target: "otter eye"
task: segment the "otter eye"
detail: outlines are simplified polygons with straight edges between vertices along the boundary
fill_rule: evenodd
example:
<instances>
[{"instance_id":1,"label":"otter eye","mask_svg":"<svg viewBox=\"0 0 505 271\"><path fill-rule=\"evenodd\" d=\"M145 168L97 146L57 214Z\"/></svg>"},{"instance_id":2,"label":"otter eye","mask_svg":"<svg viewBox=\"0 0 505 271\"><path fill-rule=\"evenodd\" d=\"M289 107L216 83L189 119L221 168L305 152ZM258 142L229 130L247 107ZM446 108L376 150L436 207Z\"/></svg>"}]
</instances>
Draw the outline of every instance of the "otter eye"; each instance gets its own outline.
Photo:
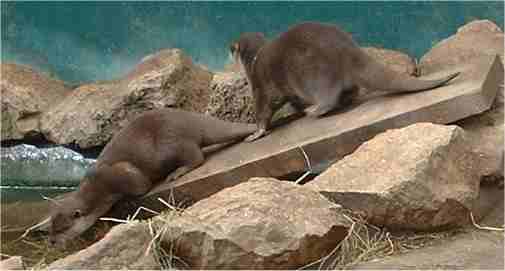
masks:
<instances>
[{"instance_id":1,"label":"otter eye","mask_svg":"<svg viewBox=\"0 0 505 271\"><path fill-rule=\"evenodd\" d=\"M81 214L81 210L78 209L74 211L73 216L74 218L78 218L81 217L82 213Z\"/></svg>"}]
</instances>

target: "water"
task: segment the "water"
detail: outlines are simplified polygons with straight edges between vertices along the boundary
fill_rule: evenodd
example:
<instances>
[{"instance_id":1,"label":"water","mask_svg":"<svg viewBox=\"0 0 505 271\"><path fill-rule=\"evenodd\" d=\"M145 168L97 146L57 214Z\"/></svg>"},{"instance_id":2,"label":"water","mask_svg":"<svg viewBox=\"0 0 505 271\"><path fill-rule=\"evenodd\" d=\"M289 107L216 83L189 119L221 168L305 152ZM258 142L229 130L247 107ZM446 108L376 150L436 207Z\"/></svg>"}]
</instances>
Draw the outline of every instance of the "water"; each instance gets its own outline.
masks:
<instances>
[{"instance_id":1,"label":"water","mask_svg":"<svg viewBox=\"0 0 505 271\"><path fill-rule=\"evenodd\" d=\"M220 69L229 61L228 52L229 43L244 31L262 31L270 38L296 23L310 20L337 24L353 34L354 38L364 46L371 45L400 50L419 58L437 42L454 33L459 26L474 19L490 19L503 28L504 6L502 1L413 2L409 1L389 2L238 2L223 1L219 2L7 2L1 2L2 28L2 61L14 61L31 65L71 82L114 79L123 75L144 56L163 48L174 47L181 48L197 62L214 69Z\"/></svg>"},{"instance_id":2,"label":"water","mask_svg":"<svg viewBox=\"0 0 505 271\"><path fill-rule=\"evenodd\" d=\"M33 232L25 238L20 238L28 228L42 221L48 217L51 204L47 201L42 199L42 195L52 197L72 190L70 189L42 188L27 187L23 188L10 188L0 187L1 200L0 205L0 210L1 222L0 229L1 249L3 254L0 259L4 259L4 255L16 255L21 256L28 269L42 262L48 263L80 250L88 246L93 242L93 238L84 239L82 238L77 238L64 250L59 250L48 247L46 235L39 232Z\"/></svg>"},{"instance_id":3,"label":"water","mask_svg":"<svg viewBox=\"0 0 505 271\"><path fill-rule=\"evenodd\" d=\"M43 187L12 187L0 186L0 210L1 220L0 231L10 230L17 233L16 236L23 232L29 227L41 221L48 216L50 203L42 197L49 197L53 198L57 196L74 190L76 188Z\"/></svg>"},{"instance_id":4,"label":"water","mask_svg":"<svg viewBox=\"0 0 505 271\"><path fill-rule=\"evenodd\" d=\"M49 197L53 197L60 194L71 191L77 187L87 168L96 162L92 159L87 159L78 153L63 147L39 148L26 144L22 144L12 147L4 147L0 148L1 167L0 188L0 202L2 206L2 218L6 215L15 216L18 210L23 210L21 206L26 206L26 211L23 211L23 217L32 216L34 213L37 217L41 211L33 210L45 205L43 196ZM17 211L8 211L13 208Z\"/></svg>"},{"instance_id":5,"label":"water","mask_svg":"<svg viewBox=\"0 0 505 271\"><path fill-rule=\"evenodd\" d=\"M13 147L4 147L0 148L1 168L1 185L6 186L42 186L46 187L51 186L77 186L84 175L87 169L95 163L95 159L86 159L80 154L64 147L38 148L34 146L25 144L21 144Z\"/></svg>"},{"instance_id":6,"label":"water","mask_svg":"<svg viewBox=\"0 0 505 271\"><path fill-rule=\"evenodd\" d=\"M18 186L0 186L0 193L1 195L0 200L0 204L12 204L18 202L39 202L44 201L43 197L50 197L52 198L65 193L73 191L76 188L68 187L40 187Z\"/></svg>"}]
</instances>

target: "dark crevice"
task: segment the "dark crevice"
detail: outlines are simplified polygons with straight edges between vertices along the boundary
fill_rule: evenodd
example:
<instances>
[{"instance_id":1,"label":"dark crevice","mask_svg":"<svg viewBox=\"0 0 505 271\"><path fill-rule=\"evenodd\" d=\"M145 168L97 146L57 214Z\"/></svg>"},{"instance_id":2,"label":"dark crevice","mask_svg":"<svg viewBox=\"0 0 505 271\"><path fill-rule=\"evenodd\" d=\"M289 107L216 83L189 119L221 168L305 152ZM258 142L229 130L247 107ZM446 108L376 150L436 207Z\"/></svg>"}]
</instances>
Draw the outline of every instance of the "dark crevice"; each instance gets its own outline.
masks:
<instances>
[{"instance_id":1,"label":"dark crevice","mask_svg":"<svg viewBox=\"0 0 505 271\"><path fill-rule=\"evenodd\" d=\"M26 144L35 146L39 148L46 148L55 146L57 145L52 142L47 140L43 135L37 134L28 134L22 139L13 139L3 140L0 142L0 146L3 148L7 147L11 147L22 144Z\"/></svg>"},{"instance_id":2,"label":"dark crevice","mask_svg":"<svg viewBox=\"0 0 505 271\"><path fill-rule=\"evenodd\" d=\"M293 172L288 174L275 178L281 180L285 180L294 182L296 181L306 173L307 172ZM312 180L317 176L320 174L310 173L301 180L298 184L302 185Z\"/></svg>"}]
</instances>

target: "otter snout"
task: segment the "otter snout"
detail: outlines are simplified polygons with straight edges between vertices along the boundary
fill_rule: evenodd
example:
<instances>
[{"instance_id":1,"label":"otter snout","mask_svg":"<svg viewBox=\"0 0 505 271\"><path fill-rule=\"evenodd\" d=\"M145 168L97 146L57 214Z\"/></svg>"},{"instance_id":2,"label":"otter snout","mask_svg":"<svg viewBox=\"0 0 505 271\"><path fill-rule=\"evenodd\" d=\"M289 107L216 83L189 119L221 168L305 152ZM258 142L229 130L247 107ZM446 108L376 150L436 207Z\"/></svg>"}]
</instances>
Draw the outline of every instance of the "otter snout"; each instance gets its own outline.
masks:
<instances>
[{"instance_id":1,"label":"otter snout","mask_svg":"<svg viewBox=\"0 0 505 271\"><path fill-rule=\"evenodd\" d=\"M65 249L67 244L66 240L63 238L59 238L58 236L54 236L50 235L48 239L48 243L50 247L58 249Z\"/></svg>"}]
</instances>

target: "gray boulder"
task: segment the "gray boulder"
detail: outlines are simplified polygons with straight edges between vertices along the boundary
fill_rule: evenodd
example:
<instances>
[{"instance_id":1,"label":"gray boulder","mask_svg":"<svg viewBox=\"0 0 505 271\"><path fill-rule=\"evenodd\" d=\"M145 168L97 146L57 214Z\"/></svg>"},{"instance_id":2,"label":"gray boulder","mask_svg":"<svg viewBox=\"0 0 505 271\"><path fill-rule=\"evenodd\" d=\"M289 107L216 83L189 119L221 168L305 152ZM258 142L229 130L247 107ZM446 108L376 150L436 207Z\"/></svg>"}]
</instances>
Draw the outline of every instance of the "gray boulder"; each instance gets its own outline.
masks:
<instances>
[{"instance_id":1,"label":"gray boulder","mask_svg":"<svg viewBox=\"0 0 505 271\"><path fill-rule=\"evenodd\" d=\"M33 69L27 66L10 63L0 63L1 74L0 85L1 94L2 122L1 136L2 140L13 139L21 139L28 135L40 135L40 118L43 112L59 103L70 90L63 81L52 78Z\"/></svg>"},{"instance_id":2,"label":"gray boulder","mask_svg":"<svg viewBox=\"0 0 505 271\"><path fill-rule=\"evenodd\" d=\"M467 221L468 215L479 192L479 181L473 166L474 157L462 129L456 126L446 126L427 123L418 123L405 128L386 131L360 146L356 151L336 163L305 186L321 193L328 198L344 207L360 213L372 223L395 229L431 230L443 227L457 225L461 222Z\"/></svg>"},{"instance_id":3,"label":"gray boulder","mask_svg":"<svg viewBox=\"0 0 505 271\"><path fill-rule=\"evenodd\" d=\"M120 130L126 123L140 113L150 110L168 107L175 107L190 111L203 112L208 101L209 95L208 87L211 79L211 73L194 64L190 58L177 49L166 49L146 58L121 80L110 82L95 83L81 86L68 95L62 103L48 111L44 116L42 122L42 131L49 140L61 144L75 143L82 148L105 145L116 131Z\"/></svg>"},{"instance_id":4,"label":"gray boulder","mask_svg":"<svg viewBox=\"0 0 505 271\"><path fill-rule=\"evenodd\" d=\"M142 269L153 270L159 270L161 269L152 250L147 249L153 237L149 232L149 228L145 222L133 221L128 223L119 225L114 227L107 233L103 239L85 249L50 264L47 269L52 270L108 270L131 269L138 270Z\"/></svg>"},{"instance_id":5,"label":"gray boulder","mask_svg":"<svg viewBox=\"0 0 505 271\"><path fill-rule=\"evenodd\" d=\"M246 182L223 190L206 199L202 200L185 210L182 215L167 219L165 223L166 231L163 240L174 245L174 253L183 260L193 269L294 269L315 261L329 253L346 235L350 223L340 212L340 207L328 201L318 193L294 184L269 178L254 178Z\"/></svg>"}]
</instances>

